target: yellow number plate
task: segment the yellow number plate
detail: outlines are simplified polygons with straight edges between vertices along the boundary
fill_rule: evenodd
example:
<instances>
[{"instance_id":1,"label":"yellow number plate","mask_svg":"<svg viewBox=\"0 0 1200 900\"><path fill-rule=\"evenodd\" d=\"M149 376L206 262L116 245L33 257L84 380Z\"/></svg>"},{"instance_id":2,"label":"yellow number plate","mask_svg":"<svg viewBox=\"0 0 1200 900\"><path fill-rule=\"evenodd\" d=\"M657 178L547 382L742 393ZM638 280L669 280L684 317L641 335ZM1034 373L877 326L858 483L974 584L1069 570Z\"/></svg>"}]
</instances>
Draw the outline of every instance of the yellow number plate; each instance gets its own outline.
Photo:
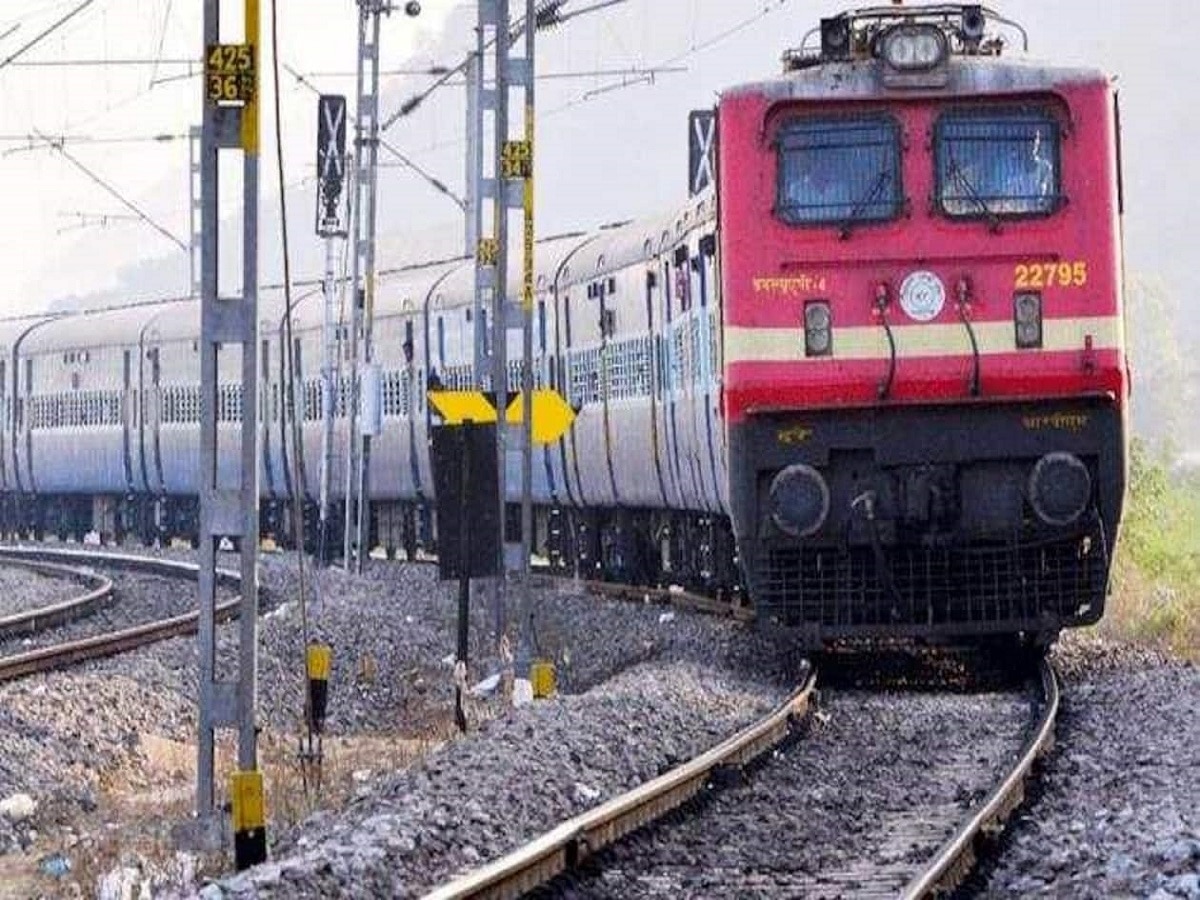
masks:
<instances>
[{"instance_id":1,"label":"yellow number plate","mask_svg":"<svg viewBox=\"0 0 1200 900\"><path fill-rule=\"evenodd\" d=\"M249 44L215 44L208 47L205 59L205 79L207 100L212 103L245 104L252 102L256 93L257 81L255 47Z\"/></svg>"},{"instance_id":2,"label":"yellow number plate","mask_svg":"<svg viewBox=\"0 0 1200 900\"><path fill-rule=\"evenodd\" d=\"M532 145L526 141L506 141L503 146L501 164L502 176L507 179L516 179L527 178L532 175Z\"/></svg>"},{"instance_id":3,"label":"yellow number plate","mask_svg":"<svg viewBox=\"0 0 1200 900\"><path fill-rule=\"evenodd\" d=\"M1089 274L1087 261L1073 261L1020 263L1015 266L1014 273L1015 288L1019 290L1034 290L1053 287L1080 288L1087 286Z\"/></svg>"}]
</instances>

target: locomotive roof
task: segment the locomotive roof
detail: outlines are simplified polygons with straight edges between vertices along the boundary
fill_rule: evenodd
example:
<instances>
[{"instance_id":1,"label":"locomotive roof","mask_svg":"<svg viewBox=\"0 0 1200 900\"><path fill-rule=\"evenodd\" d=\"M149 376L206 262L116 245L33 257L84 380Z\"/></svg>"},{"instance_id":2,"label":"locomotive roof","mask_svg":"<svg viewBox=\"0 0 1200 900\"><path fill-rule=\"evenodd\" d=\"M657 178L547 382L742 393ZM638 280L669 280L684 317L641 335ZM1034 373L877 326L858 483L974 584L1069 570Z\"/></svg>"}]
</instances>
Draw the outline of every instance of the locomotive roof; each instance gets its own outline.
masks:
<instances>
[{"instance_id":1,"label":"locomotive roof","mask_svg":"<svg viewBox=\"0 0 1200 900\"><path fill-rule=\"evenodd\" d=\"M795 100L904 100L916 98L956 98L965 95L1008 95L1053 90L1066 87L1110 82L1109 76L1096 67L1069 66L1023 57L956 56L947 61L949 80L945 87L929 88L888 88L883 85L884 64L874 59L827 62L783 74L770 79L738 85L721 93L722 100L749 95L761 95L772 101Z\"/></svg>"}]
</instances>

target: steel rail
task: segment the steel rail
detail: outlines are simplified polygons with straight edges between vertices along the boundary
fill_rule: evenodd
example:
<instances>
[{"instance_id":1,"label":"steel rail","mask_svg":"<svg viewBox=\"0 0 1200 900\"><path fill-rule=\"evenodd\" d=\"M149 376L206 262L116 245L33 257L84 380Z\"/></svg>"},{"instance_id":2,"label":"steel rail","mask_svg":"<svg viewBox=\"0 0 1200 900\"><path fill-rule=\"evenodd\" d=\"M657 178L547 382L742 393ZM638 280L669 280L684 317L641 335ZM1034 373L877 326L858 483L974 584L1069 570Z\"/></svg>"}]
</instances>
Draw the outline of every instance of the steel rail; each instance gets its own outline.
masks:
<instances>
[{"instance_id":1,"label":"steel rail","mask_svg":"<svg viewBox=\"0 0 1200 900\"><path fill-rule=\"evenodd\" d=\"M91 612L99 602L111 596L113 591L113 581L91 570L58 564L21 559L4 559L3 564L24 568L37 573L84 583L88 588L84 593L68 599L12 614L0 618L0 639L20 634L32 634L79 618Z\"/></svg>"},{"instance_id":2,"label":"steel rail","mask_svg":"<svg viewBox=\"0 0 1200 900\"><path fill-rule=\"evenodd\" d=\"M560 576L536 571L531 577L548 585L562 586L567 585L577 585L583 590L635 600L652 601L700 612L730 617L743 622L754 621L754 613L751 607L738 605L683 589L628 585L621 583L581 579L573 580L568 576Z\"/></svg>"},{"instance_id":3,"label":"steel rail","mask_svg":"<svg viewBox=\"0 0 1200 900\"><path fill-rule=\"evenodd\" d=\"M700 756L632 790L564 822L519 849L460 878L439 887L425 895L425 900L455 900L468 897L513 898L545 883L637 829L659 819L700 793L717 770L745 765L776 746L789 733L795 721L807 715L816 677L811 672L803 685L771 713Z\"/></svg>"},{"instance_id":4,"label":"steel rail","mask_svg":"<svg viewBox=\"0 0 1200 900\"><path fill-rule=\"evenodd\" d=\"M100 635L84 638L7 657L0 659L0 682L133 650L168 638L194 634L198 627L198 612L192 612ZM49 560L81 562L172 578L196 579L198 571L198 565L178 561L148 558L124 554L97 553L55 548L0 547L0 560ZM225 621L236 617L240 598L216 606L217 621ZM230 570L217 570L218 582L227 585L240 585L240 574Z\"/></svg>"},{"instance_id":5,"label":"steel rail","mask_svg":"<svg viewBox=\"0 0 1200 900\"><path fill-rule=\"evenodd\" d=\"M907 884L900 896L906 900L945 895L961 884L974 867L976 860L976 849L981 839L995 837L1002 831L1009 816L1024 800L1026 787L1036 761L1048 753L1053 747L1060 692L1056 675L1048 660L1044 657L1039 665L1043 694L1043 710L1038 726L1011 771L992 792L984 804L941 848L920 874Z\"/></svg>"}]
</instances>

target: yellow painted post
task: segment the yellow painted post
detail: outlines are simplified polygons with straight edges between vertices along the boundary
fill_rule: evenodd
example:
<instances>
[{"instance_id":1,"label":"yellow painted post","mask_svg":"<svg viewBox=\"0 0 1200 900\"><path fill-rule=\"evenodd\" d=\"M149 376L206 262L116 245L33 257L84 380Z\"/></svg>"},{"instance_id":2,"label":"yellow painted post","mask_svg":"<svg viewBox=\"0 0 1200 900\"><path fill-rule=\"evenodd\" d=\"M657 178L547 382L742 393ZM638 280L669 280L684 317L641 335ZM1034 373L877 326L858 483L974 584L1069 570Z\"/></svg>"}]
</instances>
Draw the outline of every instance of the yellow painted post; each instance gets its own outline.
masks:
<instances>
[{"instance_id":1,"label":"yellow painted post","mask_svg":"<svg viewBox=\"0 0 1200 900\"><path fill-rule=\"evenodd\" d=\"M556 670L552 661L544 659L538 659L531 665L531 680L534 699L546 699L553 696L556 690Z\"/></svg>"},{"instance_id":2,"label":"yellow painted post","mask_svg":"<svg viewBox=\"0 0 1200 900\"><path fill-rule=\"evenodd\" d=\"M259 97L261 85L259 74L259 64L261 57L259 40L260 26L259 0L245 0L245 42L249 49L250 61L250 74L254 81L249 99L242 110L241 135L243 151L249 155L257 155L259 148Z\"/></svg>"},{"instance_id":3,"label":"yellow painted post","mask_svg":"<svg viewBox=\"0 0 1200 900\"><path fill-rule=\"evenodd\" d=\"M230 777L230 793L234 834L235 862L236 869L240 871L266 861L267 854L265 819L265 805L262 773L257 770L234 772Z\"/></svg>"},{"instance_id":4,"label":"yellow painted post","mask_svg":"<svg viewBox=\"0 0 1200 900\"><path fill-rule=\"evenodd\" d=\"M331 671L332 657L332 648L327 644L313 639L306 649L306 663L309 693L309 715L313 732L318 734L322 733L328 705L328 689Z\"/></svg>"}]
</instances>

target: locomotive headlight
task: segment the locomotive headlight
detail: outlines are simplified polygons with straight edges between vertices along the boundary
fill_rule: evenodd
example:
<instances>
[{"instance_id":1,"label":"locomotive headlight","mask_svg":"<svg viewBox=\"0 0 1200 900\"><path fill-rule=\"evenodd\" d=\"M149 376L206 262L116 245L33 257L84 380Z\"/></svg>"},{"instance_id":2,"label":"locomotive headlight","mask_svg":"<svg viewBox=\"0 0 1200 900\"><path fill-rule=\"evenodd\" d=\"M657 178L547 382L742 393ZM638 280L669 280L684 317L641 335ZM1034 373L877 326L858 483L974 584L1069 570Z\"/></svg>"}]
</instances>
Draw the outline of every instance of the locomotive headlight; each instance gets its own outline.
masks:
<instances>
[{"instance_id":1,"label":"locomotive headlight","mask_svg":"<svg viewBox=\"0 0 1200 900\"><path fill-rule=\"evenodd\" d=\"M829 304L824 301L810 301L805 306L804 313L805 347L806 356L825 356L830 354L832 349L831 321L831 312Z\"/></svg>"},{"instance_id":2,"label":"locomotive headlight","mask_svg":"<svg viewBox=\"0 0 1200 900\"><path fill-rule=\"evenodd\" d=\"M1060 527L1070 526L1083 515L1091 501L1092 487L1091 475L1086 464L1073 454L1065 452L1051 452L1039 459L1030 473L1027 488L1028 498L1036 514L1046 525Z\"/></svg>"},{"instance_id":3,"label":"locomotive headlight","mask_svg":"<svg viewBox=\"0 0 1200 900\"><path fill-rule=\"evenodd\" d=\"M771 519L780 531L793 537L804 538L816 533L824 525L829 513L831 500L829 487L824 477L814 468L805 464L793 464L778 472L773 479L769 488L769 503Z\"/></svg>"},{"instance_id":4,"label":"locomotive headlight","mask_svg":"<svg viewBox=\"0 0 1200 900\"><path fill-rule=\"evenodd\" d=\"M923 26L910 25L893 27L882 36L881 51L883 58L891 68L902 71L916 71L932 69L944 61L948 53L947 39L941 29L935 26Z\"/></svg>"},{"instance_id":5,"label":"locomotive headlight","mask_svg":"<svg viewBox=\"0 0 1200 900\"><path fill-rule=\"evenodd\" d=\"M1016 345L1019 349L1029 349L1041 347L1043 334L1042 321L1042 296L1037 293L1018 293L1014 299L1014 310Z\"/></svg>"}]
</instances>

